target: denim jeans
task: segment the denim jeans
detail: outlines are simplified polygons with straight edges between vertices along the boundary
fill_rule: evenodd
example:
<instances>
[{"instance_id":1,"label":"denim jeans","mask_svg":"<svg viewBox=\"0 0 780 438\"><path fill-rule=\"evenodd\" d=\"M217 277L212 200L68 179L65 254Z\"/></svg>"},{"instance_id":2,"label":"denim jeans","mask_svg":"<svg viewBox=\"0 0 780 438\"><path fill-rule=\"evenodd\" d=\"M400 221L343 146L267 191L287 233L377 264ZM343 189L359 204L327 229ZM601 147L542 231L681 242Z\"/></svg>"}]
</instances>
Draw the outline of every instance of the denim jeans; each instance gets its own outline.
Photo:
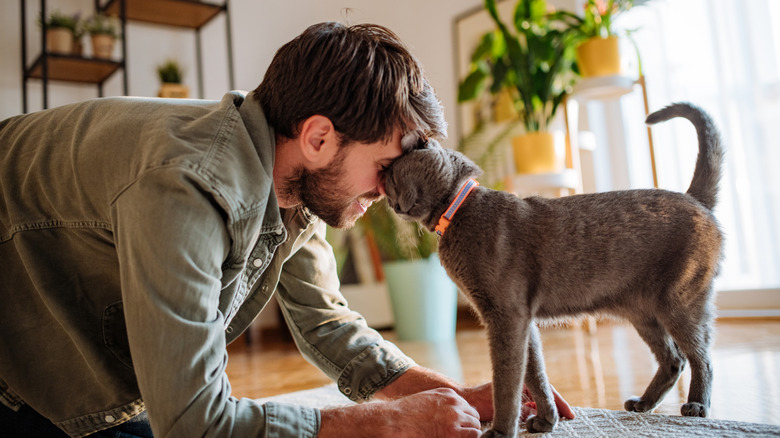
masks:
<instances>
[{"instance_id":1,"label":"denim jeans","mask_svg":"<svg viewBox=\"0 0 780 438\"><path fill-rule=\"evenodd\" d=\"M0 403L0 436L6 436L18 438L68 438L67 434L57 427L49 420L25 404L16 412ZM143 413L118 426L88 435L92 438L152 438L153 436L147 413Z\"/></svg>"}]
</instances>

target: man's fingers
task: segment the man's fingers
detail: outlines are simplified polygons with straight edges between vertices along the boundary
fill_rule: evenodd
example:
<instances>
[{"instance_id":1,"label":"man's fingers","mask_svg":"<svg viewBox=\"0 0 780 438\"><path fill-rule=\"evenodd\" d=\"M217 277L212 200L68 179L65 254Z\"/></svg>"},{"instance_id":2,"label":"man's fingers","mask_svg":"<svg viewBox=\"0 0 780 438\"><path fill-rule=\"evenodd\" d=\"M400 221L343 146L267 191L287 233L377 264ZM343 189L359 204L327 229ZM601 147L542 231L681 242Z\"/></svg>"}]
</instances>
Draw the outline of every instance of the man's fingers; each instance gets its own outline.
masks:
<instances>
[{"instance_id":1,"label":"man's fingers","mask_svg":"<svg viewBox=\"0 0 780 438\"><path fill-rule=\"evenodd\" d=\"M570 419L574 419L575 415L570 406L557 391L554 387L551 386L552 391L554 396L554 401L560 417Z\"/></svg>"}]
</instances>

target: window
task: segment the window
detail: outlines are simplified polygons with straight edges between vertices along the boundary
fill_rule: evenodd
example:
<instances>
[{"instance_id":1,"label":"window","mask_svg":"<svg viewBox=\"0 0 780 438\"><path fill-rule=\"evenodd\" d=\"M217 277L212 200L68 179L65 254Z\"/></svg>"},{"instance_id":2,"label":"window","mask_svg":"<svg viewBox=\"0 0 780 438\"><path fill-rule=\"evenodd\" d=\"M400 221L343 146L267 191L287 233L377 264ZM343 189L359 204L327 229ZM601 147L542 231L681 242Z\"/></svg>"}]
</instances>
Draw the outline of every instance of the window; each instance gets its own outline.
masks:
<instances>
[{"instance_id":1,"label":"window","mask_svg":"<svg viewBox=\"0 0 780 438\"><path fill-rule=\"evenodd\" d=\"M716 214L726 235L721 274L716 281L717 291L779 288L780 284L780 2L773 0L651 0L623 15L617 23L624 29L637 29L633 37L639 48L647 84L648 99L651 111L673 102L688 101L707 109L720 128L726 152L724 172ZM697 151L697 140L691 124L684 120L667 122L652 129L660 187L684 192L690 183ZM624 152L628 185L634 187L648 187L652 185L647 159L645 126L634 121L643 118L641 102L632 102L633 96L624 98L617 107L622 115L627 147ZM607 103L604 107L605 117L613 115ZM611 172L625 172L613 163Z\"/></svg>"}]
</instances>

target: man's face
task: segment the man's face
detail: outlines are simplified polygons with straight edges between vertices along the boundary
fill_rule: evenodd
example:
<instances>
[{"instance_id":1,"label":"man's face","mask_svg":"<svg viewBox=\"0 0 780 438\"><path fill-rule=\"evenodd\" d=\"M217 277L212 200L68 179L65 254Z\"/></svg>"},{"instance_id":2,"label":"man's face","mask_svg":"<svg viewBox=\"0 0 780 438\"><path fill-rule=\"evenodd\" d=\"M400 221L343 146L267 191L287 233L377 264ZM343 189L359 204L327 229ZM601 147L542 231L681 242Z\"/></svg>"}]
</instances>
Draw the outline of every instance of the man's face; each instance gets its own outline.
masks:
<instances>
[{"instance_id":1,"label":"man's face","mask_svg":"<svg viewBox=\"0 0 780 438\"><path fill-rule=\"evenodd\" d=\"M351 227L374 201L381 199L384 189L384 169L402 153L400 131L395 131L392 141L367 144L356 143L342 146L328 165L316 170L299 169L296 176L288 182L290 187L294 187L302 203L330 226L340 228Z\"/></svg>"}]
</instances>

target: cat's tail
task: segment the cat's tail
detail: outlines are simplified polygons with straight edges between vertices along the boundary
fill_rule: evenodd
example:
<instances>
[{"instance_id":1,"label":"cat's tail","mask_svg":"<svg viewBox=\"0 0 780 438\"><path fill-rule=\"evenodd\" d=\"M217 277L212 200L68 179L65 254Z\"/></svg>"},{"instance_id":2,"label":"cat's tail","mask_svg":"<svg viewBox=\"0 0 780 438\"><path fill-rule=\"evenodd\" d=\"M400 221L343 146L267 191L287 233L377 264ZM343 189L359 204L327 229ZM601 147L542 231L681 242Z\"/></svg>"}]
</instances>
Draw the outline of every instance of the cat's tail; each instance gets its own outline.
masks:
<instances>
[{"instance_id":1,"label":"cat's tail","mask_svg":"<svg viewBox=\"0 0 780 438\"><path fill-rule=\"evenodd\" d=\"M646 120L647 125L651 125L677 117L683 117L689 120L694 126L698 135L699 151L692 180L687 192L689 194L710 210L714 209L717 199L718 186L722 172L723 153L721 137L714 122L706 112L698 107L688 103L675 103L649 115Z\"/></svg>"}]
</instances>

